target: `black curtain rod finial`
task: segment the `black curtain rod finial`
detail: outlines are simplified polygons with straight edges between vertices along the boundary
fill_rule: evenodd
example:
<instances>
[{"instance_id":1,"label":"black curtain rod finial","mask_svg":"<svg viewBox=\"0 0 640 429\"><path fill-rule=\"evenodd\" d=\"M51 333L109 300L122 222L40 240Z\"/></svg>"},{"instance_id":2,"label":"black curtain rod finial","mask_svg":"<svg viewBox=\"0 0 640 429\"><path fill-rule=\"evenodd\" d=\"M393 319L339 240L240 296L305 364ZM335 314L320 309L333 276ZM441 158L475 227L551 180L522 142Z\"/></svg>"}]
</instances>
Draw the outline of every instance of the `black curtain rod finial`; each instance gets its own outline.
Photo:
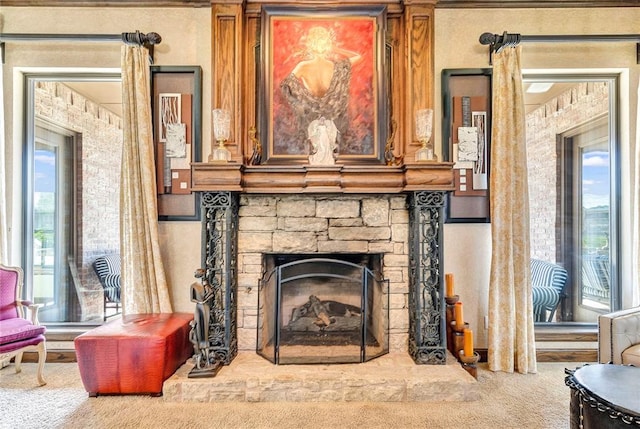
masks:
<instances>
[{"instance_id":1,"label":"black curtain rod finial","mask_svg":"<svg viewBox=\"0 0 640 429\"><path fill-rule=\"evenodd\" d=\"M147 33L147 39L149 44L151 44L155 45L160 44L162 40L161 36L157 33L153 32Z\"/></svg>"},{"instance_id":2,"label":"black curtain rod finial","mask_svg":"<svg viewBox=\"0 0 640 429\"><path fill-rule=\"evenodd\" d=\"M137 32L122 33L122 39L123 43L129 44L146 46L160 44L162 37L157 33L153 32L145 34L139 31L135 31Z\"/></svg>"},{"instance_id":3,"label":"black curtain rod finial","mask_svg":"<svg viewBox=\"0 0 640 429\"><path fill-rule=\"evenodd\" d=\"M480 36L479 40L481 44L486 45L490 45L491 52L499 52L505 47L514 47L519 45L522 39L521 35L518 33L509 33L505 31L502 35L488 33L484 33Z\"/></svg>"},{"instance_id":4,"label":"black curtain rod finial","mask_svg":"<svg viewBox=\"0 0 640 429\"><path fill-rule=\"evenodd\" d=\"M487 32L486 32L482 34L481 35L479 39L480 44L485 45L489 45L494 44L498 36L498 35Z\"/></svg>"}]
</instances>

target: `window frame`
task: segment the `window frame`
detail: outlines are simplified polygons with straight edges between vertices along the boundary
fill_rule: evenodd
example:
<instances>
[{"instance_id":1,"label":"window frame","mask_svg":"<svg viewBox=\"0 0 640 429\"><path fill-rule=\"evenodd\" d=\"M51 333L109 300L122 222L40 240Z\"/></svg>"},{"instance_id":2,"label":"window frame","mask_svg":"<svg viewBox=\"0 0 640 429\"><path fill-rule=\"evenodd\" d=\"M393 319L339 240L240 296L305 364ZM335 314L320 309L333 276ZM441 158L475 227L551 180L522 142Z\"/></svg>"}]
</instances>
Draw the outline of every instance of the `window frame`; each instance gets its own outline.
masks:
<instances>
[{"instance_id":1,"label":"window frame","mask_svg":"<svg viewBox=\"0 0 640 429\"><path fill-rule=\"evenodd\" d=\"M21 237L24 244L21 255L21 262L24 269L24 285L22 293L22 299L33 300L33 242L34 224L33 220L34 204L33 197L35 188L34 183L34 153L36 145L36 126L43 123L54 128L61 129L55 123L35 117L35 103L36 97L35 90L37 82L84 82L107 82L122 81L120 69L73 69L65 68L59 69L46 68L42 69L27 69L21 73L23 86L23 134L21 159L22 165L22 175L21 180L23 192L21 200L21 214L22 222ZM103 323L103 319L83 321L40 321L49 328L72 326L82 328L90 328ZM75 253L77 244L75 236L72 244ZM78 184L74 183L74 188ZM78 167L74 165L74 169Z\"/></svg>"},{"instance_id":2,"label":"window frame","mask_svg":"<svg viewBox=\"0 0 640 429\"><path fill-rule=\"evenodd\" d=\"M522 85L533 82L600 82L605 81L609 84L608 129L609 134L610 178L609 208L610 212L610 293L610 311L615 311L621 308L620 270L621 240L619 239L621 230L621 204L619 196L621 195L621 149L620 126L621 104L620 98L621 84L621 73L614 71L609 72L561 69L556 71L532 70L522 70ZM574 322L573 300L580 298L574 296L577 291L575 287L575 280L571 279L571 268L573 262L569 261L568 271L570 272L571 291L566 299L561 302L561 306L558 310L562 316L560 322L550 322L554 325L563 324L581 324L596 325L598 321L588 322ZM562 222L562 236L557 235L561 232L556 230L556 239L560 241L559 247L565 248L567 239L565 232L566 219L559 218L557 222ZM556 150L559 150L562 140L571 135L569 131L578 129L583 124L576 124L575 128L568 129L556 135ZM564 172L565 165L557 165L557 179L562 182L560 186L566 187ZM566 206L566 201L558 201L558 207ZM557 215L564 216L564 207ZM535 325L545 325L550 323L540 322ZM558 254L563 250L557 249ZM562 159L558 163L565 163ZM574 192L569 190L570 195Z\"/></svg>"}]
</instances>

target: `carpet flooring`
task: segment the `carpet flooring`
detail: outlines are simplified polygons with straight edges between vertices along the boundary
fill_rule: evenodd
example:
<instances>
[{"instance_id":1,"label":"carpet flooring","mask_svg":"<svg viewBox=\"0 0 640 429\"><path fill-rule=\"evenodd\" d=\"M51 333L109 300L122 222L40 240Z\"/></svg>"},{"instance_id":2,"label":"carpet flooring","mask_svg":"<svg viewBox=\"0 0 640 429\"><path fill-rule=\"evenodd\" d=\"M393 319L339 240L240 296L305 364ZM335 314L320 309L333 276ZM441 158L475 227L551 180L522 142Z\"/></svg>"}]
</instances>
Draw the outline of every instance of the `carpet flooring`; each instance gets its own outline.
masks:
<instances>
[{"instance_id":1,"label":"carpet flooring","mask_svg":"<svg viewBox=\"0 0 640 429\"><path fill-rule=\"evenodd\" d=\"M38 387L36 380L36 364L23 363L23 372L16 374L13 364L0 371L0 429L60 428L202 428L301 429L305 428L340 429L408 428L505 429L562 429L569 428L569 388L564 384L565 368L574 369L582 365L575 362L562 363L538 363L538 373L527 375L489 371L484 363L478 366L478 381L482 387L480 400L471 402L355 403L287 403L283 402L251 403L170 403L160 398L132 395L89 398L82 385L77 365L73 363L50 363L45 366L46 386Z\"/></svg>"}]
</instances>

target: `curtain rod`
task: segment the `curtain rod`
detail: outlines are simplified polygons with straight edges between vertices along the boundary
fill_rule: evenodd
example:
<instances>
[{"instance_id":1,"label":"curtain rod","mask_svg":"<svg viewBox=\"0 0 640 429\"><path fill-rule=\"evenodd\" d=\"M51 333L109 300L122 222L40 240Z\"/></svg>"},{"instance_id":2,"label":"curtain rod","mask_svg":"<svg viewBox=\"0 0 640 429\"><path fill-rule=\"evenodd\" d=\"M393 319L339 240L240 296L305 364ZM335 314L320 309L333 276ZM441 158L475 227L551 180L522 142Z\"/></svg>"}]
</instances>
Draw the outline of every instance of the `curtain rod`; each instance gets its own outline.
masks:
<instances>
[{"instance_id":1,"label":"curtain rod","mask_svg":"<svg viewBox=\"0 0 640 429\"><path fill-rule=\"evenodd\" d=\"M152 60L153 58L153 51L154 45L161 43L162 39L158 33L152 32L146 34L136 30L136 32L129 32L118 34L57 34L35 33L0 33L0 51L2 63L4 64L4 43L10 41L63 41L67 42L71 41L84 42L122 42L128 44L140 45L148 48Z\"/></svg>"},{"instance_id":2,"label":"curtain rod","mask_svg":"<svg viewBox=\"0 0 640 429\"><path fill-rule=\"evenodd\" d=\"M523 35L516 33L508 33L505 31L502 35L485 32L480 36L479 41L482 45L489 45L490 61L491 64L491 56L493 52L499 52L502 48L510 46L516 46L523 42L575 42L579 41L590 42L636 41L636 50L637 64L640 64L640 34L633 34L579 35Z\"/></svg>"}]
</instances>

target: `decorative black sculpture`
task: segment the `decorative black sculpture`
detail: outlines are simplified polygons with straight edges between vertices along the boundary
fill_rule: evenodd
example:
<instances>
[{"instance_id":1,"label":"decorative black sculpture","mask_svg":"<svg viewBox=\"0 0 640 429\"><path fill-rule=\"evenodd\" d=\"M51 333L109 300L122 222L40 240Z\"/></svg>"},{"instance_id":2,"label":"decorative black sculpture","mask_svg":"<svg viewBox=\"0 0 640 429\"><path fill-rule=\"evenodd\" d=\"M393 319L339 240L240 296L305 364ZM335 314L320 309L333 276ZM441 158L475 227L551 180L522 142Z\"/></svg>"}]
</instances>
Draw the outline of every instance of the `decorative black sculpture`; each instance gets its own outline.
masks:
<instances>
[{"instance_id":1,"label":"decorative black sculpture","mask_svg":"<svg viewBox=\"0 0 640 429\"><path fill-rule=\"evenodd\" d=\"M215 355L210 353L209 333L211 306L214 296L214 292L206 278L204 269L198 269L194 274L196 278L202 279L201 283L196 282L191 285L191 301L196 303L194 314L194 319L190 324L191 328L189 336L194 348L193 360L195 365L188 375L189 378L194 378L211 377L215 376L221 366L221 362L215 359Z\"/></svg>"}]
</instances>

